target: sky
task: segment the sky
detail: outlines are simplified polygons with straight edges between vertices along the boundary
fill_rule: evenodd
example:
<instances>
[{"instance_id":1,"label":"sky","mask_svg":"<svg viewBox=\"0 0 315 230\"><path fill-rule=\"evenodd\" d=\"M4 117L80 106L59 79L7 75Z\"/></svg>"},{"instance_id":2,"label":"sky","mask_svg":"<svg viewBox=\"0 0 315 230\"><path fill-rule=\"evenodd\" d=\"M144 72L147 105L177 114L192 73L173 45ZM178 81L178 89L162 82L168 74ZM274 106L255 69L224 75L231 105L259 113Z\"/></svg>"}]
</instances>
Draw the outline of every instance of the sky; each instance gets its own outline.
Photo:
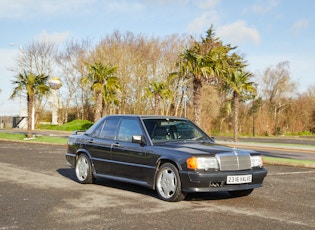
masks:
<instances>
[{"instance_id":1,"label":"sky","mask_svg":"<svg viewBox=\"0 0 315 230\"><path fill-rule=\"evenodd\" d=\"M26 103L22 101L22 107L19 99L9 100L13 90L12 82L17 73L8 70L15 65L22 47L34 41L53 41L58 45L64 44L69 40L92 39L96 41L117 30L122 33L129 32L162 38L172 34L189 34L197 38L204 35L212 24L216 35L226 44L238 47L237 52L243 56L248 63L248 69L255 74L262 74L266 68L276 66L279 62L289 61L292 81L297 83L299 92L303 93L310 87L315 85L315 25L315 0L158 0L14 0L0 0L0 102L0 116L18 116L21 109L25 111Z\"/></svg>"}]
</instances>

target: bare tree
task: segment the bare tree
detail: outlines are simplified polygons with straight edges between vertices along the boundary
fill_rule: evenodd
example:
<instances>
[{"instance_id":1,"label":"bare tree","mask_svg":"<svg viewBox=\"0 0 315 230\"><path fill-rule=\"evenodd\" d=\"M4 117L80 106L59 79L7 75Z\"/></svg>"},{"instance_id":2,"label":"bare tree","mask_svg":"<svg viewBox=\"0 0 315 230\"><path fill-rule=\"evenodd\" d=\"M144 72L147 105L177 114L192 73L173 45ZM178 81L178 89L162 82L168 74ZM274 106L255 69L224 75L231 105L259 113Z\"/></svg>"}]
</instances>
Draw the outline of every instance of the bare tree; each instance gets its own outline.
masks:
<instances>
[{"instance_id":1,"label":"bare tree","mask_svg":"<svg viewBox=\"0 0 315 230\"><path fill-rule=\"evenodd\" d=\"M61 95L63 99L63 122L67 122L68 118L69 110L74 107L76 112L75 113L77 119L87 119L84 110L85 103L92 95L89 89L87 90L81 83L81 79L86 76L87 76L88 72L86 66L87 60L89 53L90 41L88 40L76 41L72 40L67 43L65 49L60 52L56 57L56 62L60 68L60 77L64 83L63 87L60 91L62 92Z\"/></svg>"},{"instance_id":2,"label":"bare tree","mask_svg":"<svg viewBox=\"0 0 315 230\"><path fill-rule=\"evenodd\" d=\"M272 124L273 129L272 131L274 135L279 134L280 131L278 125L279 121L279 117L282 112L288 104L288 100L286 100L289 96L293 95L296 89L296 84L290 78L289 61L284 61L286 62L281 62L274 67L268 67L264 73L262 80L262 89L263 97L267 100L268 104L269 111L273 121L273 126Z\"/></svg>"},{"instance_id":3,"label":"bare tree","mask_svg":"<svg viewBox=\"0 0 315 230\"><path fill-rule=\"evenodd\" d=\"M118 30L113 33L108 35L99 42L91 54L90 62L96 61L104 64L109 63L118 67L116 76L119 78L121 88L119 96L120 102L119 106L116 105L118 113L152 113L154 110L153 98L148 97L146 89L152 82L164 82L173 83L168 78L170 72L174 71L176 67L176 63L183 39L178 36L170 36L163 39L153 37L149 38L140 34L136 35L130 32L122 34ZM172 104L174 104L174 95L171 97L164 97L160 106L163 106L160 111L169 112ZM178 93L175 89L171 92ZM170 89L174 86L170 84Z\"/></svg>"}]
</instances>

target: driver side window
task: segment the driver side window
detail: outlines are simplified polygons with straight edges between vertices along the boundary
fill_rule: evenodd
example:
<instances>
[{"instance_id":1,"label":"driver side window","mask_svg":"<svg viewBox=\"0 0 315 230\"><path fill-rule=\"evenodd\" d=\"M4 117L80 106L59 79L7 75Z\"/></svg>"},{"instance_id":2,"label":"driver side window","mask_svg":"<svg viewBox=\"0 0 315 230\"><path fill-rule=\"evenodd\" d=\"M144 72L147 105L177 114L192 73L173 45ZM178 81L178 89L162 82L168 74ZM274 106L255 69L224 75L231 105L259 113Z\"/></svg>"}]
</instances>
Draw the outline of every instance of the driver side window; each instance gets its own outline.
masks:
<instances>
[{"instance_id":1,"label":"driver side window","mask_svg":"<svg viewBox=\"0 0 315 230\"><path fill-rule=\"evenodd\" d=\"M121 141L132 142L132 136L135 135L142 135L141 127L140 126L137 120L131 119L123 119L119 128L118 135L117 139Z\"/></svg>"}]
</instances>

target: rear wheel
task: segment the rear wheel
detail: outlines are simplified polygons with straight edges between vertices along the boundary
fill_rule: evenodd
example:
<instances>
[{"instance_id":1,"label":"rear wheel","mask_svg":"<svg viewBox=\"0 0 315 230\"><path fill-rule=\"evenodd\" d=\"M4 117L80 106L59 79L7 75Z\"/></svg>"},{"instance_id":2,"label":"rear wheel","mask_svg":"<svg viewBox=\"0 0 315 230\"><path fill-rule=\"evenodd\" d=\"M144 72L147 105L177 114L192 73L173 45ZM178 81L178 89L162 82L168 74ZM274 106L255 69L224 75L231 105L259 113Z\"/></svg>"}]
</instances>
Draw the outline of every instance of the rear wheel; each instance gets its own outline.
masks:
<instances>
[{"instance_id":1,"label":"rear wheel","mask_svg":"<svg viewBox=\"0 0 315 230\"><path fill-rule=\"evenodd\" d=\"M94 176L93 178L91 163L87 155L85 154L80 154L76 162L75 170L76 176L80 183L85 184L89 184L94 183Z\"/></svg>"},{"instance_id":2,"label":"rear wheel","mask_svg":"<svg viewBox=\"0 0 315 230\"><path fill-rule=\"evenodd\" d=\"M158 171L156 179L156 188L159 198L165 201L174 202L183 200L185 198L185 194L181 191L181 183L178 171L176 167L172 164L170 163L166 163L162 165Z\"/></svg>"},{"instance_id":3,"label":"rear wheel","mask_svg":"<svg viewBox=\"0 0 315 230\"><path fill-rule=\"evenodd\" d=\"M247 196L253 192L253 189L249 189L247 190L243 190L233 191L229 191L230 195L233 197L238 197Z\"/></svg>"}]
</instances>

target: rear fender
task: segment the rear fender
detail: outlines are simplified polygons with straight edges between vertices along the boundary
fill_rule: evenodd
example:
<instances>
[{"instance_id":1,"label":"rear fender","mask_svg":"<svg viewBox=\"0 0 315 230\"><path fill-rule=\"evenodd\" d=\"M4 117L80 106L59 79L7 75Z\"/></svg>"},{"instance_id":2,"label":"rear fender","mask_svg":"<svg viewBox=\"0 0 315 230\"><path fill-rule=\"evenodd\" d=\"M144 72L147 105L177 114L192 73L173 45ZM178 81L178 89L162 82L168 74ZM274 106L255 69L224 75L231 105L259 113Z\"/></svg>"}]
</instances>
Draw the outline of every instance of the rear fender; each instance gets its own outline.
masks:
<instances>
[{"instance_id":1,"label":"rear fender","mask_svg":"<svg viewBox=\"0 0 315 230\"><path fill-rule=\"evenodd\" d=\"M78 149L76 153L76 162L80 154L86 154L88 157L91 163L93 174L94 176L96 172L95 169L93 161L91 155L87 150L83 149Z\"/></svg>"}]
</instances>

